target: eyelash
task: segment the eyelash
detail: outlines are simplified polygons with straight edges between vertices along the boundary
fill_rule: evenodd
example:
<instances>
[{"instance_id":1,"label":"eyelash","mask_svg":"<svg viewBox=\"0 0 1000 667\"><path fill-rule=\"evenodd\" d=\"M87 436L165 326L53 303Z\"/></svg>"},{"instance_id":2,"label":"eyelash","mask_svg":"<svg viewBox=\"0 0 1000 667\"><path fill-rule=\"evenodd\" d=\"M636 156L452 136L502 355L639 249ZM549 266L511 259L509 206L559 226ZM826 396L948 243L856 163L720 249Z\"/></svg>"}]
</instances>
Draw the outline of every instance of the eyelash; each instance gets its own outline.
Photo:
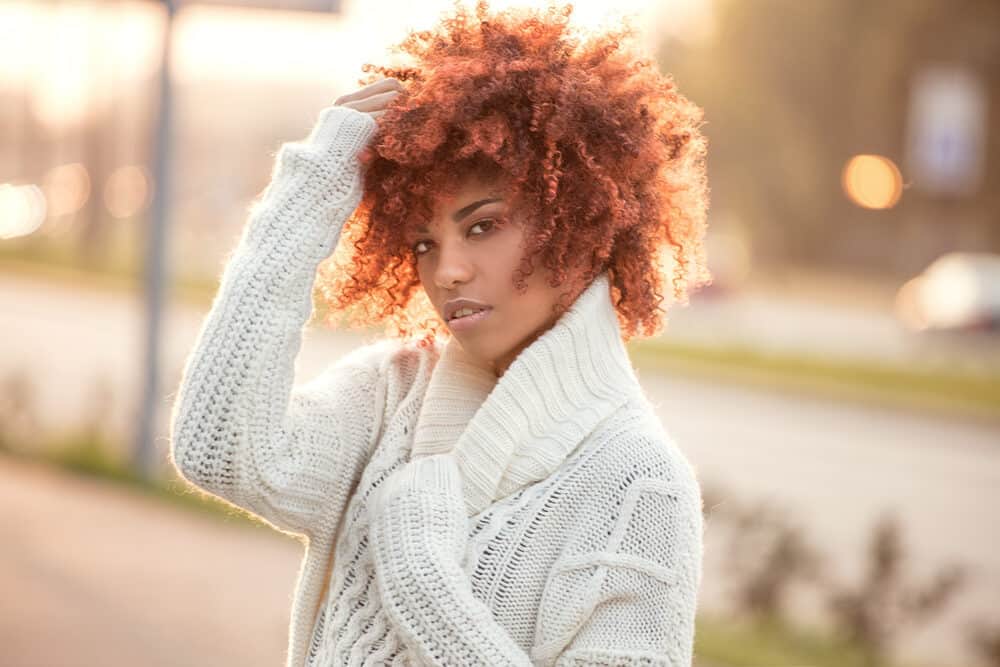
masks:
<instances>
[{"instance_id":1,"label":"eyelash","mask_svg":"<svg viewBox=\"0 0 1000 667\"><path fill-rule=\"evenodd\" d=\"M496 218L484 218L479 220L478 220L469 227L470 230L475 227L485 222L491 223L488 229L475 236L481 236L486 234L493 230L496 224ZM413 254L418 257L426 253L419 252L415 249L422 243L427 243L427 239L422 239L415 242L411 247Z\"/></svg>"}]
</instances>

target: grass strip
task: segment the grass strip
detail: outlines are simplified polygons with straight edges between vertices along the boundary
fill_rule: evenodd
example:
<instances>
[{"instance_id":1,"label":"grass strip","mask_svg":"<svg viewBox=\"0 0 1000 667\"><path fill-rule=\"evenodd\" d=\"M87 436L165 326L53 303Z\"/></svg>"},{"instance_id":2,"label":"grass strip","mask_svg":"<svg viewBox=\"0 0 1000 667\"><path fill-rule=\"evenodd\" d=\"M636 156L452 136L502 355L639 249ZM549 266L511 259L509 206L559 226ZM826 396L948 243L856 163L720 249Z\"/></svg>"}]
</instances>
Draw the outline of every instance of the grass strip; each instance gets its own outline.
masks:
<instances>
[{"instance_id":1,"label":"grass strip","mask_svg":"<svg viewBox=\"0 0 1000 667\"><path fill-rule=\"evenodd\" d=\"M630 356L638 369L648 368L660 372L705 377L719 381L738 382L762 388L907 409L934 411L946 415L994 420L1000 419L1000 375L982 375L906 367L863 361L846 361L789 354L771 354L744 346L702 346L659 339L648 339L628 344Z\"/></svg>"},{"instance_id":2,"label":"grass strip","mask_svg":"<svg viewBox=\"0 0 1000 667\"><path fill-rule=\"evenodd\" d=\"M838 638L828 630L810 627L796 627L781 619L763 618L730 618L700 612L696 622L694 667L918 667L911 663L882 658L872 655L857 643ZM932 663L921 662L919 667L932 667Z\"/></svg>"}]
</instances>

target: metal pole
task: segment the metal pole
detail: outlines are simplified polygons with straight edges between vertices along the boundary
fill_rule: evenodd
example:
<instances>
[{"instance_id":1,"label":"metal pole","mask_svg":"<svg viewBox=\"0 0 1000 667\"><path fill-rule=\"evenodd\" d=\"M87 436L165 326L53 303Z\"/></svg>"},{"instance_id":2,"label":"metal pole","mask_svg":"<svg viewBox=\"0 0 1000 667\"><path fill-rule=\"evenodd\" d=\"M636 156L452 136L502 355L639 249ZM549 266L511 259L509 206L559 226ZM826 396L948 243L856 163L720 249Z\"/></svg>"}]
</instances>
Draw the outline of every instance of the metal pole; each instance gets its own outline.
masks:
<instances>
[{"instance_id":1,"label":"metal pole","mask_svg":"<svg viewBox=\"0 0 1000 667\"><path fill-rule=\"evenodd\" d=\"M144 275L146 316L145 351L141 402L134 449L136 469L143 478L149 480L155 475L157 463L153 435L159 401L158 389L160 373L159 357L164 285L164 264L168 202L170 187L170 132L172 124L172 105L170 71L172 33L175 10L175 0L162 0L166 13L159 83L159 111L154 146L152 178L153 190L145 252L146 258Z\"/></svg>"}]
</instances>

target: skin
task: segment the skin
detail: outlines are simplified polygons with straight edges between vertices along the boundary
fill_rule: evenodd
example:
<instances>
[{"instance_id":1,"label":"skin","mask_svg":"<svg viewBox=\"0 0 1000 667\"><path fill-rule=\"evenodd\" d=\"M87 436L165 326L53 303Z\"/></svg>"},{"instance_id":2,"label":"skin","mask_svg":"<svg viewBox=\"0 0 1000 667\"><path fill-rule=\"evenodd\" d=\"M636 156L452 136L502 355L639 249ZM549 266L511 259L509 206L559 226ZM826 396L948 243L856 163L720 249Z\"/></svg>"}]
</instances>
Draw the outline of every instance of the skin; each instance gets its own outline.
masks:
<instances>
[{"instance_id":1,"label":"skin","mask_svg":"<svg viewBox=\"0 0 1000 667\"><path fill-rule=\"evenodd\" d=\"M455 331L448 327L453 336L466 352L500 377L521 352L558 320L553 308L565 291L575 300L585 287L569 287L580 282L551 287L551 271L538 264L526 279L527 289L522 293L514 289L513 278L523 255L526 223L513 214L504 199L503 182L473 174L460 182L457 191L435 202L433 218L425 229L411 234L410 247L414 249L421 284L445 326L444 305L449 299L464 297L478 300L493 307L488 317L469 331ZM385 78L337 99L334 104L356 109L378 118L405 86L395 78ZM459 212L476 202L492 198L501 199L464 212L455 220Z\"/></svg>"},{"instance_id":2,"label":"skin","mask_svg":"<svg viewBox=\"0 0 1000 667\"><path fill-rule=\"evenodd\" d=\"M455 195L442 197L436 204L434 217L425 231L411 233L410 246L414 251L421 284L443 322L445 302L458 297L472 298L492 306L489 316L475 327L465 331L448 329L464 350L500 377L521 352L558 320L554 308L563 292L569 292L575 300L583 288L571 289L568 285L550 286L551 272L538 264L526 279L527 289L522 293L514 287L513 278L524 253L526 223L513 214L504 198L502 182L492 179L472 176L462 181ZM472 210L467 208L490 198L500 200L480 204Z\"/></svg>"}]
</instances>

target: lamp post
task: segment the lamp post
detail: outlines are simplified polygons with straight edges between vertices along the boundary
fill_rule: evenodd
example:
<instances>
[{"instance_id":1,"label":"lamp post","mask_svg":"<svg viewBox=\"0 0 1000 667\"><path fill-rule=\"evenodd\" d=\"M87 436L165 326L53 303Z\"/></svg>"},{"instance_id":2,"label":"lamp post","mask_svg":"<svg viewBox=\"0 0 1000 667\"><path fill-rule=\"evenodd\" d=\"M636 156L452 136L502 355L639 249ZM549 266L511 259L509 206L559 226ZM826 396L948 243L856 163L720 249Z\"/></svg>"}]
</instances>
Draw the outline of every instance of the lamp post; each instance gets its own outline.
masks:
<instances>
[{"instance_id":1,"label":"lamp post","mask_svg":"<svg viewBox=\"0 0 1000 667\"><path fill-rule=\"evenodd\" d=\"M166 225L170 184L170 161L172 114L172 91L170 68L174 17L176 9L175 0L161 0L166 12L159 78L159 100L155 136L152 174L153 192L149 222L147 227L144 268L145 314L143 379L135 445L135 468L144 479L151 479L156 471L155 449L152 437L159 394L161 333L163 306Z\"/></svg>"}]
</instances>

